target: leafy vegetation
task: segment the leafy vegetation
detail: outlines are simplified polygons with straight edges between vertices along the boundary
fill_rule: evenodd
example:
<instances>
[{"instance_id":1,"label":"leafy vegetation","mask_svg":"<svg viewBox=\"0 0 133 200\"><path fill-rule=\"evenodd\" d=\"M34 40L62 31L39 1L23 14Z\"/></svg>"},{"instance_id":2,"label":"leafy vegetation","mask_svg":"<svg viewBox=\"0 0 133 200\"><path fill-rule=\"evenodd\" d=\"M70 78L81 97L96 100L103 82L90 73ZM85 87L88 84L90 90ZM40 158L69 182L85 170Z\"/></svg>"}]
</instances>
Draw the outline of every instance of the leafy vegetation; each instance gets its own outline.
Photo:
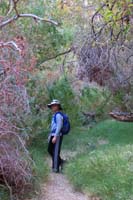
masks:
<instances>
[{"instance_id":1,"label":"leafy vegetation","mask_svg":"<svg viewBox=\"0 0 133 200\"><path fill-rule=\"evenodd\" d=\"M37 1L1 0L0 3L0 135L1 139L0 146L0 182L1 186L0 191L0 199L24 199L26 195L36 188L39 182L43 180L47 180L48 171L46 161L46 141L50 120L50 113L46 106L48 102L55 98L59 99L62 103L64 110L70 117L73 129L71 136L65 138L64 149L72 149L78 155L72 163L67 168L67 172L77 187L86 191L102 197L105 199L129 199L132 194L131 188L128 184L132 185L131 171L127 169L130 164L130 160L125 160L125 155L132 151L132 124L126 123L120 123L109 120L96 124L96 122L102 121L108 118L108 113L113 110L124 111L131 113L133 111L132 50L133 46L132 39L132 0L120 0L116 1L112 0L94 1L85 0L47 1L41 0ZM82 176L73 177L73 173L78 175L81 171ZM87 118L91 112L93 117ZM87 128L95 126L91 130ZM28 189L27 184L31 186ZM113 165L110 170L111 163ZM113 185L117 185L116 189Z\"/></svg>"}]
</instances>

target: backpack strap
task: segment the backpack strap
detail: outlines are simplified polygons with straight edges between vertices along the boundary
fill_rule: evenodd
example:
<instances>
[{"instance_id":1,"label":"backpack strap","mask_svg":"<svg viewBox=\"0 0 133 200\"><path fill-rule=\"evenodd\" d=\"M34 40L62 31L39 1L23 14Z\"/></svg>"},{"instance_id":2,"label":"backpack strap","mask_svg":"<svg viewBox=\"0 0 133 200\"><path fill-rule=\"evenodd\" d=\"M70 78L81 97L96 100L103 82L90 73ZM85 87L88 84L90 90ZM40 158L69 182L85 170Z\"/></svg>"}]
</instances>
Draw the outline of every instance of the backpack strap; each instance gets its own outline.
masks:
<instances>
[{"instance_id":1,"label":"backpack strap","mask_svg":"<svg viewBox=\"0 0 133 200\"><path fill-rule=\"evenodd\" d=\"M56 112L54 116L54 121L56 124L56 115L59 114L63 117L63 113L59 111L60 112Z\"/></svg>"}]
</instances>

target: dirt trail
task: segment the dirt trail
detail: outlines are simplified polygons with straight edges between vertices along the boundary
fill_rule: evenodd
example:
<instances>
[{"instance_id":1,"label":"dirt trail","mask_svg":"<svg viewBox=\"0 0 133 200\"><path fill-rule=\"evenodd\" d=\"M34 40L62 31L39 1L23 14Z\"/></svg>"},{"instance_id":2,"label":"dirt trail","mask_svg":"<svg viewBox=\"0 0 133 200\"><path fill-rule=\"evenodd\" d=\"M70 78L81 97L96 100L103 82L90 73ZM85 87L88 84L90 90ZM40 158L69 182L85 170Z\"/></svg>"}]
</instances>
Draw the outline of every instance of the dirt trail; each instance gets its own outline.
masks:
<instances>
[{"instance_id":1,"label":"dirt trail","mask_svg":"<svg viewBox=\"0 0 133 200\"><path fill-rule=\"evenodd\" d=\"M75 191L73 187L69 182L65 175L60 173L61 174L58 174L51 172L49 176L49 179L47 183L43 184L42 184L41 188L41 192L38 198L34 199L35 200L93 200L85 195L79 192ZM63 154L64 159L66 157L74 157L72 156L76 153L68 152L67 155L65 151ZM50 167L51 163L49 159L48 160L49 165Z\"/></svg>"},{"instance_id":2,"label":"dirt trail","mask_svg":"<svg viewBox=\"0 0 133 200\"><path fill-rule=\"evenodd\" d=\"M40 195L36 198L31 200L100 200L99 198L95 197L89 197L89 196L77 191L75 191L73 187L70 183L65 175L61 173L59 174L58 174L51 172L49 176L49 178L48 182L41 185L41 190ZM75 156L77 152L66 151L62 151L63 157L65 159L70 159ZM51 162L49 158L48 157L47 161L49 165L50 166L51 166Z\"/></svg>"},{"instance_id":3,"label":"dirt trail","mask_svg":"<svg viewBox=\"0 0 133 200\"><path fill-rule=\"evenodd\" d=\"M42 186L42 189L41 194L39 198L39 200L90 200L83 194L75 191L65 176L66 175L60 174L51 173L47 185Z\"/></svg>"}]
</instances>

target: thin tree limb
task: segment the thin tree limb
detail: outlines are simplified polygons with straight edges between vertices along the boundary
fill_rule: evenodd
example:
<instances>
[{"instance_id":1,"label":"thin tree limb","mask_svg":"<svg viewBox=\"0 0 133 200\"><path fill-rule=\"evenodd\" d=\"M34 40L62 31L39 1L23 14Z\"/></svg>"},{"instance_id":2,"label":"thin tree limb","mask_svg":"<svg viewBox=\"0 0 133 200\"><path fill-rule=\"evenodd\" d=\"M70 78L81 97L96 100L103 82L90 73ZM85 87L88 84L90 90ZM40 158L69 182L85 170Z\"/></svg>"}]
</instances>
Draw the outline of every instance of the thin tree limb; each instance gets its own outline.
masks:
<instances>
[{"instance_id":1,"label":"thin tree limb","mask_svg":"<svg viewBox=\"0 0 133 200\"><path fill-rule=\"evenodd\" d=\"M9 7L6 15L8 16L13 10L14 6L13 0L9 0Z\"/></svg>"},{"instance_id":2,"label":"thin tree limb","mask_svg":"<svg viewBox=\"0 0 133 200\"><path fill-rule=\"evenodd\" d=\"M14 41L8 41L10 42L7 42L3 43L5 42L0 42L0 48L7 47L9 47L18 51L21 52L21 50L18 46Z\"/></svg>"},{"instance_id":3,"label":"thin tree limb","mask_svg":"<svg viewBox=\"0 0 133 200\"><path fill-rule=\"evenodd\" d=\"M43 61L41 65L43 65L43 63L48 62L46 61L52 60L60 56L65 55L71 52L72 50L72 48L68 49L68 50L58 54L52 57L47 58L45 61Z\"/></svg>"},{"instance_id":4,"label":"thin tree limb","mask_svg":"<svg viewBox=\"0 0 133 200\"><path fill-rule=\"evenodd\" d=\"M0 29L9 24L13 22L18 19L18 16L14 16L9 19L1 23L0 24Z\"/></svg>"},{"instance_id":5,"label":"thin tree limb","mask_svg":"<svg viewBox=\"0 0 133 200\"><path fill-rule=\"evenodd\" d=\"M59 26L59 23L53 20L49 19L42 18L34 14L28 14L30 13L26 14L19 14L18 18L19 17L28 17L32 18L36 20L43 21L49 23L50 23L57 26L58 24Z\"/></svg>"},{"instance_id":6,"label":"thin tree limb","mask_svg":"<svg viewBox=\"0 0 133 200\"><path fill-rule=\"evenodd\" d=\"M58 26L59 24L59 23L53 20L49 19L42 18L34 14L26 13L28 14L22 14L16 15L9 19L1 23L0 24L0 29L13 22L20 18L24 18L22 17L29 18L33 18L35 20L41 21L52 24Z\"/></svg>"}]
</instances>

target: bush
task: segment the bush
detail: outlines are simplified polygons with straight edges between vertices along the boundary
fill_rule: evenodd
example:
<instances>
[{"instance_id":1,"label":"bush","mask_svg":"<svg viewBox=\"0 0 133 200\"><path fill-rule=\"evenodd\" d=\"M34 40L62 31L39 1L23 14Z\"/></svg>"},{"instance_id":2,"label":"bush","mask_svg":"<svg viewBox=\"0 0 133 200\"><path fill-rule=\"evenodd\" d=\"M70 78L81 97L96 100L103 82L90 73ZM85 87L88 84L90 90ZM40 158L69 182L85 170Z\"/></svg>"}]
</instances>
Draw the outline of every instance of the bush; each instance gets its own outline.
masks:
<instances>
[{"instance_id":1,"label":"bush","mask_svg":"<svg viewBox=\"0 0 133 200\"><path fill-rule=\"evenodd\" d=\"M25 142L18 132L18 129L8 121L7 122L5 117L4 119L1 119L0 135L1 139L0 146L0 181L1 187L3 184L3 188L5 186L10 194L10 196L11 200L14 196L15 199L23 199L24 195L28 193L33 187L33 179L32 168L33 162L29 155L29 153L27 149L26 150Z\"/></svg>"},{"instance_id":2,"label":"bush","mask_svg":"<svg viewBox=\"0 0 133 200\"><path fill-rule=\"evenodd\" d=\"M108 97L109 99L109 92L107 90L97 87L86 87L82 90L82 94L80 98L80 107L81 111L85 112L83 113L91 112L95 112L98 119L101 118L103 118L106 114L107 116L107 112L109 105L108 107L109 102ZM85 117L84 121L86 122L84 122L85 124L87 123L87 119Z\"/></svg>"}]
</instances>

